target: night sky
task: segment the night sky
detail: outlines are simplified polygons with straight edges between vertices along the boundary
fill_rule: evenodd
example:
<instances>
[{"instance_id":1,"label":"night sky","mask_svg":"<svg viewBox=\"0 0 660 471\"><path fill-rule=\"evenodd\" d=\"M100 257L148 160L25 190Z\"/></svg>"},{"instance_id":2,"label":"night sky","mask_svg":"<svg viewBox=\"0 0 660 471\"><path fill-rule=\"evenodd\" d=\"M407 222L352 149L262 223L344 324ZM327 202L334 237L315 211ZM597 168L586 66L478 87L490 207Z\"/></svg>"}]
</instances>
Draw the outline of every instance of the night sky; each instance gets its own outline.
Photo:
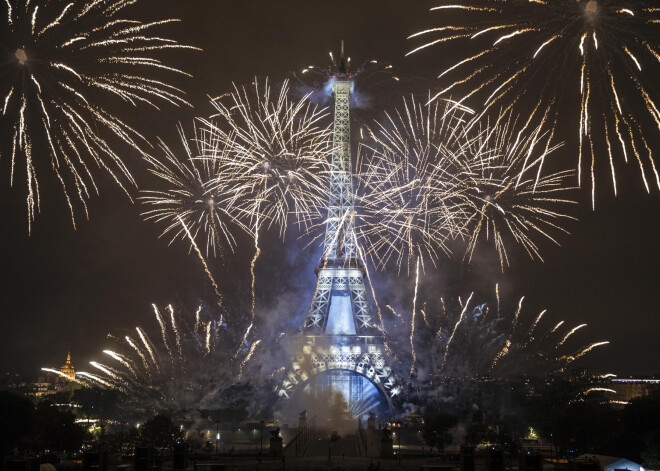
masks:
<instances>
[{"instance_id":1,"label":"night sky","mask_svg":"<svg viewBox=\"0 0 660 471\"><path fill-rule=\"evenodd\" d=\"M41 211L29 237L22 179L10 190L8 155L0 159L0 238L0 370L36 376L42 366L61 366L69 349L78 368L99 356L108 333L143 325L154 328L151 302L191 310L199 300L212 302L211 290L196 258L188 255L188 246L180 242L168 247L168 239L158 239L159 227L140 220L138 204L133 204L107 177L99 177L100 195L89 202L90 221L79 220L77 231L72 228L66 204L52 174L43 173L40 182L42 197ZM619 166L620 197L612 197L608 180L603 177L594 213L591 209L587 190L575 195L582 203L575 214L580 220L566 225L572 234L560 237L561 247L542 243L544 263L530 261L524 253L516 249L511 268L502 276L496 257L485 254L467 268L458 259L446 262L422 284L426 298L491 291L498 282L504 296L511 304L524 294L529 313L546 308L553 319L589 324L581 335L584 342L610 340L611 344L588 355L582 363L596 372L637 375L660 373L660 355L658 301L660 247L659 194L646 194L634 165ZM172 62L195 76L176 83L187 89L194 111L164 106L159 114L138 107L131 121L147 136L175 143L177 121L190 129L193 116L210 114L206 96L227 92L233 83L249 83L254 75L280 81L310 64L327 64L329 50L337 51L342 38L355 65L372 58L393 63L395 73L411 82L430 80L443 68L438 50L403 57L414 45L405 37L433 24L429 1L344 0L331 2L252 0L146 0L133 10L143 19L182 18L182 22L167 28L168 36L202 48L203 52L172 53ZM273 238L265 237L257 273L260 305L273 307L272 296L283 292L291 296L280 319L293 319L280 328L295 328L311 299L314 283L314 251L298 252L301 243L295 241L286 248ZM211 260L212 268L228 299L247 299L250 240L246 240L237 254L222 263ZM127 151L124 158L140 185L146 188L153 184L138 153ZM574 135L559 136L569 144L562 150L568 163L576 163ZM359 115L378 117L381 110L366 110ZM403 277L398 283L407 286L410 282Z\"/></svg>"}]
</instances>

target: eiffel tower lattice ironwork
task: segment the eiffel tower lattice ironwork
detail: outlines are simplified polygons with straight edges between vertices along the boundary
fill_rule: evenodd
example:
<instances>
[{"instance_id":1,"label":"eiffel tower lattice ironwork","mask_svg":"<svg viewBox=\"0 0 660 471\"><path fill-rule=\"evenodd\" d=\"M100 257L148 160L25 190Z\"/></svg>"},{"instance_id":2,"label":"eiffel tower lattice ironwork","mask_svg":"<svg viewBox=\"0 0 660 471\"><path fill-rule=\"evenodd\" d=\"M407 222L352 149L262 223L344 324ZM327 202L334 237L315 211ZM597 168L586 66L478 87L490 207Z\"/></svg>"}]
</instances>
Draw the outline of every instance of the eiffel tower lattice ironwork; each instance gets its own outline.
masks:
<instances>
[{"instance_id":1,"label":"eiffel tower lattice ironwork","mask_svg":"<svg viewBox=\"0 0 660 471\"><path fill-rule=\"evenodd\" d=\"M360 261L354 225L354 198L350 146L350 95L353 89L353 82L344 65L342 42L341 64L332 86L335 99L332 157L330 173L328 211L321 264L316 270L318 280L310 310L303 326L295 358L279 388L279 394L288 397L295 388L307 383L313 375L333 370L350 371L366 377L374 384L392 407L392 399L400 393L400 388L387 361L383 334L372 317L364 280L365 270Z\"/></svg>"}]
</instances>

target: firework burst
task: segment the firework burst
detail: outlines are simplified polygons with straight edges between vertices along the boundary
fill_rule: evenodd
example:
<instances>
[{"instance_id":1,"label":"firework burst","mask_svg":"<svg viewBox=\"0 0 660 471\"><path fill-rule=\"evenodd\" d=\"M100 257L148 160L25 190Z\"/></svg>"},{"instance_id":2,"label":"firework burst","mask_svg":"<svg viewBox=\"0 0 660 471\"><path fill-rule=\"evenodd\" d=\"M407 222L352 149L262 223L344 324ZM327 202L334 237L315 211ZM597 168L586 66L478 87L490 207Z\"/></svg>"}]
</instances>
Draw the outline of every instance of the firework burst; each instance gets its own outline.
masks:
<instances>
[{"instance_id":1,"label":"firework burst","mask_svg":"<svg viewBox=\"0 0 660 471\"><path fill-rule=\"evenodd\" d=\"M152 33L159 27L177 21L173 19L145 22L121 16L125 9L136 1L114 0L63 2L38 2L7 0L0 6L2 57L0 61L0 91L2 95L3 141L11 156L11 185L15 178L17 160L25 159L28 222L30 226L39 208L38 170L49 165L61 184L75 226L73 199L79 200L87 216L86 200L98 190L93 174L99 169L109 174L127 194L135 182L114 144L121 142L137 149L148 143L140 134L117 115L100 104L114 97L131 106L143 104L158 108L158 103L187 104L181 90L165 82L160 78L164 73L179 74L183 72L162 62L154 55L168 49L195 49Z\"/></svg>"},{"instance_id":2,"label":"firework burst","mask_svg":"<svg viewBox=\"0 0 660 471\"><path fill-rule=\"evenodd\" d=\"M480 239L491 240L498 254L502 270L510 264L507 249L507 239L523 247L530 257L542 260L539 246L535 239L539 237L560 245L554 233L569 233L561 224L575 218L567 214L568 207L576 203L566 196L573 189L566 183L573 171L562 171L544 174L543 165L547 158L561 146L553 143L553 133L544 131L541 125L528 131L529 120L520 130L511 112L500 114L493 124L488 120L470 124L467 129L476 137L466 139L470 172L466 172L465 190L460 194L466 205L464 213L469 215L464 226L468 234L468 245L465 256L466 261L470 262Z\"/></svg>"},{"instance_id":3,"label":"firework burst","mask_svg":"<svg viewBox=\"0 0 660 471\"><path fill-rule=\"evenodd\" d=\"M138 199L147 207L142 213L143 219L165 224L161 236L171 236L171 243L178 239L187 240L186 227L194 239L201 235L205 238L206 254L222 255L225 247L233 251L237 242L232 233L232 227L250 232L233 214L232 209L235 199L234 189L210 184L218 175L220 163L223 159L199 159L199 155L204 155L205 151L202 147L204 140L196 138L192 140L186 137L183 129L180 125L178 129L184 158L179 158L176 153L161 140L159 141L162 157L157 158L147 157L150 166L149 171L168 187L163 190L144 190ZM225 149L216 146L214 152L224 155Z\"/></svg>"},{"instance_id":4,"label":"firework burst","mask_svg":"<svg viewBox=\"0 0 660 471\"><path fill-rule=\"evenodd\" d=\"M653 180L660 189L660 179L652 155L650 142L657 140L660 121L655 83L660 60L660 10L654 2L618 0L502 0L468 0L455 3L443 2L431 9L442 13L446 23L414 34L411 38L426 40L410 54L435 45L460 45L461 59L439 74L449 82L436 96L463 90L466 97L481 98L486 111L493 106L512 106L518 102L534 103L534 113L551 109L553 114L574 108L575 114L575 137L579 136L578 181L582 184L584 168L588 169L592 191L592 204L595 208L596 166L600 165L610 173L615 195L617 190L616 173L617 153L626 161L636 160L646 190L650 191Z\"/></svg>"},{"instance_id":5,"label":"firework burst","mask_svg":"<svg viewBox=\"0 0 660 471\"><path fill-rule=\"evenodd\" d=\"M404 266L408 271L417 260L428 261L435 265L441 252L450 253L445 241L462 233L464 218L462 200L464 189L466 162L463 129L472 111L449 100L438 100L428 106L412 97L404 100L401 107L386 115L385 121L366 128L368 139L361 143L357 177L361 222L358 230L368 253L378 269L393 261L400 271Z\"/></svg>"},{"instance_id":6,"label":"firework burst","mask_svg":"<svg viewBox=\"0 0 660 471\"><path fill-rule=\"evenodd\" d=\"M358 232L375 266L381 269L390 262L409 271L416 260L429 261L435 266L441 253L449 254L452 239L468 240L464 260L470 262L481 240L492 241L499 257L502 269L509 265L508 248L514 243L523 247L530 257L541 259L538 237L559 244L555 234L568 232L562 225L573 217L568 214L568 207L576 203L567 197L572 188L567 183L572 171L545 172L544 165L562 145L553 142L554 132L545 128L546 120L535 126L530 121L521 124L511 111L503 111L492 120L489 116L473 115L473 111L451 100L438 99L427 105L412 98L405 99L402 107L386 115L386 119L367 129L368 137L361 145L357 176L360 225Z\"/></svg>"},{"instance_id":7,"label":"firework burst","mask_svg":"<svg viewBox=\"0 0 660 471\"><path fill-rule=\"evenodd\" d=\"M201 120L205 130L205 152L202 158L213 160L218 170L216 177L210 184L210 188L221 190L230 189L234 196L236 217L245 219L245 224L253 227L258 223L269 228L274 225L279 228L280 237L284 236L291 215L299 222L318 212L318 208L324 205L327 186L328 158L331 148L329 123L324 123L327 112L312 105L306 96L299 100L292 98L288 82L273 88L267 78L262 85L256 78L251 86L235 86L233 92L210 101L216 112L210 119Z\"/></svg>"}]
</instances>

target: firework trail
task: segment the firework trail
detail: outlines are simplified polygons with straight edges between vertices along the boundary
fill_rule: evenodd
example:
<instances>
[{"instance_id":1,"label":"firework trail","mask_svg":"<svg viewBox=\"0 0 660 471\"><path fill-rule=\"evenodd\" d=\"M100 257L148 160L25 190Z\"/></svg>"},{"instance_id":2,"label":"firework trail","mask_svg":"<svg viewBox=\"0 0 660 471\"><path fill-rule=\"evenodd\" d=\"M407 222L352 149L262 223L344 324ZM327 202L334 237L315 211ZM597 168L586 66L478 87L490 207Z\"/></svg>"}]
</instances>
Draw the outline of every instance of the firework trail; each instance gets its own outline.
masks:
<instances>
[{"instance_id":1,"label":"firework trail","mask_svg":"<svg viewBox=\"0 0 660 471\"><path fill-rule=\"evenodd\" d=\"M279 228L280 237L284 238L289 219L292 214L296 223L302 223L324 207L329 167L328 157L331 151L331 134L330 123L325 123L328 112L311 104L307 95L298 100L291 97L288 80L279 87L272 87L267 78L262 85L256 78L251 86L234 86L233 92L210 100L217 113L209 119L202 119L204 147L203 159L212 160L217 167L216 177L209 183L209 188L231 193L234 202L232 215L242 219L251 228L257 220L268 229L274 225Z\"/></svg>"},{"instance_id":2,"label":"firework trail","mask_svg":"<svg viewBox=\"0 0 660 471\"><path fill-rule=\"evenodd\" d=\"M161 329L161 333L164 345L167 351L170 356L172 355L172 351L169 345L167 338L167 332L166 325L161 316L156 304L152 304L157 320ZM199 325L198 321L200 309L197 312L197 321L195 325L195 329L197 329Z\"/></svg>"},{"instance_id":3,"label":"firework trail","mask_svg":"<svg viewBox=\"0 0 660 471\"><path fill-rule=\"evenodd\" d=\"M582 324L580 325L575 327L569 331L559 343L558 345L562 345L577 331L582 328L587 326L587 324Z\"/></svg>"},{"instance_id":4,"label":"firework trail","mask_svg":"<svg viewBox=\"0 0 660 471\"><path fill-rule=\"evenodd\" d=\"M120 377L112 371L106 366L97 362L91 361L90 364L94 367L101 371L113 379L120 379Z\"/></svg>"},{"instance_id":5,"label":"firework trail","mask_svg":"<svg viewBox=\"0 0 660 471\"><path fill-rule=\"evenodd\" d=\"M95 372L76 372L76 381L83 386L100 386L128 393L130 400L153 410L171 409L182 410L217 405L223 390L235 383L237 375L243 371L253 358L259 342L253 342L234 356L235 336L220 319L201 313L199 317L175 316L173 309L168 305L172 318L168 320L153 306L157 324L156 335L151 336L146 328L136 327L142 343L137 343L126 337L124 341L117 339L117 347L102 351L112 363L90 362ZM59 374L55 368L43 370ZM179 345L180 352L175 351L174 345Z\"/></svg>"},{"instance_id":6,"label":"firework trail","mask_svg":"<svg viewBox=\"0 0 660 471\"><path fill-rule=\"evenodd\" d=\"M181 145L184 151L183 158L177 157L177 153L159 139L159 144L162 156L157 158L147 156L149 171L168 187L163 190L143 190L139 199L146 208L141 214L145 220L165 225L160 236L171 236L170 245L177 239L195 239L201 234L205 239L207 257L211 253L215 256L222 256L226 248L233 252L237 244L231 228L237 228L249 234L249 229L232 213L234 196L230 188L211 186L210 182L218 175L220 159L199 159L205 152L203 136L195 130L195 138L191 140L186 137L183 127L179 124L178 129ZM217 145L213 151L219 154L225 152L225 148ZM193 236L188 237L186 227Z\"/></svg>"},{"instance_id":7,"label":"firework trail","mask_svg":"<svg viewBox=\"0 0 660 471\"><path fill-rule=\"evenodd\" d=\"M533 323L529 330L528 339L525 345L525 347L531 342L533 342L535 337L533 335L539 323L547 311L548 310L544 310L539 313L539 314L536 319Z\"/></svg>"},{"instance_id":8,"label":"firework trail","mask_svg":"<svg viewBox=\"0 0 660 471\"><path fill-rule=\"evenodd\" d=\"M465 190L464 184L467 180L463 175L466 170L464 126L472 111L449 100L439 100L428 106L412 97L403 99L403 105L387 114L385 120L366 127L367 138L361 142L358 162L357 189L361 222L358 234L376 268L382 269L390 262L395 264L399 272L404 269L409 273L411 265L420 260L424 269L426 259L436 266L440 253L451 253L445 242L462 233L464 219L462 194Z\"/></svg>"},{"instance_id":9,"label":"firework trail","mask_svg":"<svg viewBox=\"0 0 660 471\"><path fill-rule=\"evenodd\" d=\"M613 192L617 192L615 156L623 157L625 162L636 160L645 189L650 192L651 179L659 189L660 181L649 142L657 139L660 120L655 83L660 60L660 9L651 1L600 0L504 1L468 0L450 4L443 2L431 9L443 14L444 24L415 33L410 38L425 41L408 54L414 53L437 44L461 51L461 59L440 73L448 83L436 96L462 91L466 98L482 99L485 110L495 106L512 106L516 104L532 104L533 114L549 112L556 117L566 110L574 110L575 136L579 137L578 182L583 183L582 169L589 168L592 204L595 208L596 168L603 160L603 167L611 176Z\"/></svg>"},{"instance_id":10,"label":"firework trail","mask_svg":"<svg viewBox=\"0 0 660 471\"><path fill-rule=\"evenodd\" d=\"M530 258L543 260L535 236L559 244L552 232L569 233L563 226L563 222L576 219L567 213L568 208L577 203L566 196L573 188L566 184L572 171L561 171L547 174L543 174L543 163L561 145L552 145L553 133L544 132L541 124L525 135L529 121L519 129L512 113L505 112L498 115L494 123L487 119L470 124L468 133L474 133L475 137L468 139L468 154L472 156L469 164L470 172L465 172L467 190L461 193L465 203L464 213L469 215L465 227L468 237L468 243L464 258L469 264L480 239L491 240L498 254L502 271L511 264L506 246L511 242L523 247Z\"/></svg>"},{"instance_id":11,"label":"firework trail","mask_svg":"<svg viewBox=\"0 0 660 471\"><path fill-rule=\"evenodd\" d=\"M25 161L28 224L29 229L40 207L38 175L49 165L61 184L75 228L74 200L79 200L87 217L86 199L98 191L95 174L97 168L106 173L129 195L129 188L136 184L115 145L123 143L138 150L148 142L118 115L99 104L113 98L132 107L142 104L158 108L158 104L187 105L183 91L163 81L162 76L167 73L174 75L187 74L162 62L157 55L168 49L196 49L153 33L162 26L178 21L174 19L146 22L122 16L125 9L137 1L113 0L82 0L74 2L38 2L7 0L0 7L1 34L0 87L3 122L3 136L12 137L3 141L4 152L11 155L10 186L13 184L19 158Z\"/></svg>"},{"instance_id":12,"label":"firework trail","mask_svg":"<svg viewBox=\"0 0 660 471\"><path fill-rule=\"evenodd\" d=\"M107 387L112 387L111 383L110 383L99 377L95 375L85 372L76 372L77 375L82 377L91 381L92 384L96 383L97 385L101 385ZM122 389L118 387L117 389Z\"/></svg>"},{"instance_id":13,"label":"firework trail","mask_svg":"<svg viewBox=\"0 0 660 471\"><path fill-rule=\"evenodd\" d=\"M616 391L612 389L608 388L598 387L593 387L595 388L590 388L583 392L582 394L584 395L588 394L592 392L605 392L612 393L616 394Z\"/></svg>"},{"instance_id":14,"label":"firework trail","mask_svg":"<svg viewBox=\"0 0 660 471\"><path fill-rule=\"evenodd\" d=\"M420 260L418 259L416 270L416 274L414 294L412 308L411 325L410 344L411 346L412 360L411 368L408 377L409 378L411 377L415 367L416 359L416 355L414 343L415 326L416 316L416 309L419 279Z\"/></svg>"},{"instance_id":15,"label":"firework trail","mask_svg":"<svg viewBox=\"0 0 660 471\"><path fill-rule=\"evenodd\" d=\"M72 378L68 375L64 373L63 373L59 370L52 368L47 368L43 367L45 368L41 368L41 370L46 372L51 373L66 379L71 380L78 384L84 385L85 383L81 381L82 380L76 378Z\"/></svg>"},{"instance_id":16,"label":"firework trail","mask_svg":"<svg viewBox=\"0 0 660 471\"><path fill-rule=\"evenodd\" d=\"M444 352L442 365L441 370L445 367L449 350L457 330L459 326L463 320L469 304L474 293L471 293L459 316L458 320L456 322L446 343ZM438 333L442 332L442 327L437 328Z\"/></svg>"},{"instance_id":17,"label":"firework trail","mask_svg":"<svg viewBox=\"0 0 660 471\"><path fill-rule=\"evenodd\" d=\"M220 294L218 286L208 267L208 266L199 248L195 242L194 238L190 232L183 219L179 216L176 216L185 231L186 234L190 240L192 246L197 254L212 285L214 289L216 296L216 300L218 307L222 308L222 295Z\"/></svg>"},{"instance_id":18,"label":"firework trail","mask_svg":"<svg viewBox=\"0 0 660 471\"><path fill-rule=\"evenodd\" d=\"M524 296L522 297L521 297L519 301L518 306L515 312L514 317L513 330L516 326L518 322L522 309L522 305L524 300Z\"/></svg>"},{"instance_id":19,"label":"firework trail","mask_svg":"<svg viewBox=\"0 0 660 471\"><path fill-rule=\"evenodd\" d=\"M603 374L598 376L598 378L602 379L615 378L617 377L617 375L612 373L606 373L608 374Z\"/></svg>"},{"instance_id":20,"label":"firework trail","mask_svg":"<svg viewBox=\"0 0 660 471\"><path fill-rule=\"evenodd\" d=\"M181 337L179 329L177 328L176 319L173 307L169 304L167 308L170 313L171 325L175 335L175 339L180 360L182 358L183 354L181 346ZM196 322L195 329L199 328L199 322ZM201 305L198 309L198 313L201 308ZM196 321L197 319L197 313L196 315ZM222 315L221 318L222 320Z\"/></svg>"},{"instance_id":21,"label":"firework trail","mask_svg":"<svg viewBox=\"0 0 660 471\"><path fill-rule=\"evenodd\" d=\"M155 356L153 347L152 346L150 341L148 341L146 337L144 332L138 327L136 327L136 330L150 357L154 365L157 370L159 369L159 366Z\"/></svg>"},{"instance_id":22,"label":"firework trail","mask_svg":"<svg viewBox=\"0 0 660 471\"><path fill-rule=\"evenodd\" d=\"M585 347L574 355L564 355L559 359L564 361L571 362L583 356L588 353L595 348L605 345L609 344L609 341L603 341L597 342L592 344Z\"/></svg>"},{"instance_id":23,"label":"firework trail","mask_svg":"<svg viewBox=\"0 0 660 471\"><path fill-rule=\"evenodd\" d=\"M239 369L239 373L238 377L239 381L242 376L243 372L243 368L247 362L251 359L257 346L260 344L261 340L255 340L257 341L253 342L247 354L241 363Z\"/></svg>"},{"instance_id":24,"label":"firework trail","mask_svg":"<svg viewBox=\"0 0 660 471\"><path fill-rule=\"evenodd\" d=\"M134 376L137 375L136 371L125 357L113 351L109 350L104 350L103 353L104 353L120 363Z\"/></svg>"},{"instance_id":25,"label":"firework trail","mask_svg":"<svg viewBox=\"0 0 660 471\"><path fill-rule=\"evenodd\" d=\"M261 252L259 245L259 219L257 214L255 222L254 233L254 239L255 253L250 265L251 281L251 325L254 321L255 314L256 294L256 280L255 267L258 259Z\"/></svg>"},{"instance_id":26,"label":"firework trail","mask_svg":"<svg viewBox=\"0 0 660 471\"><path fill-rule=\"evenodd\" d=\"M254 326L254 325L255 324L251 323L250 324L246 329L244 334L241 340L235 353L233 358L235 358L239 356L243 350L245 343L246 343L250 333Z\"/></svg>"},{"instance_id":27,"label":"firework trail","mask_svg":"<svg viewBox=\"0 0 660 471\"><path fill-rule=\"evenodd\" d=\"M379 320L379 324L376 328L383 334L383 342L388 356L395 356L391 348L387 339L387 333L383 319L381 308L377 298L372 280L364 252L361 246L357 244L357 251L365 273L367 283L369 287ZM313 298L313 300L316 296L316 292Z\"/></svg>"}]
</instances>

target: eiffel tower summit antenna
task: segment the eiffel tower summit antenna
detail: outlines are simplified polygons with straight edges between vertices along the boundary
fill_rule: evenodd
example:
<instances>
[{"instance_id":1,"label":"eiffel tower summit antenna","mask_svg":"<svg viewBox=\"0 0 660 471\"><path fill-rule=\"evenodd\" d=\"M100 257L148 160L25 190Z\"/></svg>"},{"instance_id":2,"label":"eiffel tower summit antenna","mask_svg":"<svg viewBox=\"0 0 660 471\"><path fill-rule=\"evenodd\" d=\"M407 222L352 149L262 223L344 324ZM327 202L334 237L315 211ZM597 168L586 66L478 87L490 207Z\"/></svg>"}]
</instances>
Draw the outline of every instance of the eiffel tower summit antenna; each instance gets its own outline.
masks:
<instances>
[{"instance_id":1,"label":"eiffel tower summit antenna","mask_svg":"<svg viewBox=\"0 0 660 471\"><path fill-rule=\"evenodd\" d=\"M340 58L339 71L340 73L345 74L347 71L345 59L344 50L344 41L342 38L341 43L341 54Z\"/></svg>"},{"instance_id":2,"label":"eiffel tower summit antenna","mask_svg":"<svg viewBox=\"0 0 660 471\"><path fill-rule=\"evenodd\" d=\"M329 389L342 393L355 417L360 417L368 412L373 412L384 418L392 415L394 398L402 392L387 362L383 333L377 326L372 316L364 280L365 270L360 261L358 244L355 233L355 212L350 133L350 98L354 85L352 78L346 71L343 40L338 74L333 78L332 89L334 96L334 123L326 225L321 262L317 269L317 287L296 348L297 352L278 390L281 396L290 397L305 391L312 395Z\"/></svg>"}]
</instances>

